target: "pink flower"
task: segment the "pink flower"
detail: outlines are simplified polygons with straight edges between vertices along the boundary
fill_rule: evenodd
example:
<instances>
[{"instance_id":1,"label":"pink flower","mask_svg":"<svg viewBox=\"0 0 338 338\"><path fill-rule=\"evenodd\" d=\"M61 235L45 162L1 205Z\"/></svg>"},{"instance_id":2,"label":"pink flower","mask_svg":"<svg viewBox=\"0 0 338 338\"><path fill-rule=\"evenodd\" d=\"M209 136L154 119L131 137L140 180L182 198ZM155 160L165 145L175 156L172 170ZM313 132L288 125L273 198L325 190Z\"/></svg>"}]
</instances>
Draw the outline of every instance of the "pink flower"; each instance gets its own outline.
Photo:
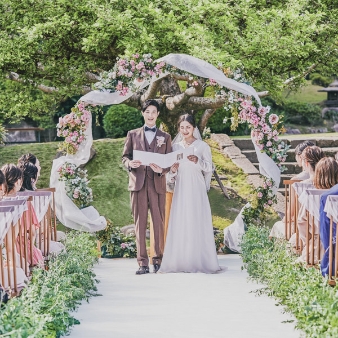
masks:
<instances>
[{"instance_id":1,"label":"pink flower","mask_svg":"<svg viewBox=\"0 0 338 338\"><path fill-rule=\"evenodd\" d=\"M271 205L272 205L273 201L272 203L272 200L268 200L268 204Z\"/></svg>"},{"instance_id":2,"label":"pink flower","mask_svg":"<svg viewBox=\"0 0 338 338\"><path fill-rule=\"evenodd\" d=\"M136 69L141 70L143 67L144 69L144 63L143 62L139 62L136 66Z\"/></svg>"},{"instance_id":3,"label":"pink flower","mask_svg":"<svg viewBox=\"0 0 338 338\"><path fill-rule=\"evenodd\" d=\"M126 243L121 243L121 248L125 249L127 247Z\"/></svg>"},{"instance_id":4,"label":"pink flower","mask_svg":"<svg viewBox=\"0 0 338 338\"><path fill-rule=\"evenodd\" d=\"M272 146L272 142L270 141L269 140L266 144L267 147L271 147Z\"/></svg>"},{"instance_id":5,"label":"pink flower","mask_svg":"<svg viewBox=\"0 0 338 338\"><path fill-rule=\"evenodd\" d=\"M263 150L264 146L263 144L258 144L258 148L261 150Z\"/></svg>"},{"instance_id":6,"label":"pink flower","mask_svg":"<svg viewBox=\"0 0 338 338\"><path fill-rule=\"evenodd\" d=\"M269 121L272 125L276 124L279 120L279 117L275 114L271 114L269 117Z\"/></svg>"},{"instance_id":7,"label":"pink flower","mask_svg":"<svg viewBox=\"0 0 338 338\"><path fill-rule=\"evenodd\" d=\"M258 192L257 196L258 198L262 198L263 196L262 192Z\"/></svg>"}]
</instances>

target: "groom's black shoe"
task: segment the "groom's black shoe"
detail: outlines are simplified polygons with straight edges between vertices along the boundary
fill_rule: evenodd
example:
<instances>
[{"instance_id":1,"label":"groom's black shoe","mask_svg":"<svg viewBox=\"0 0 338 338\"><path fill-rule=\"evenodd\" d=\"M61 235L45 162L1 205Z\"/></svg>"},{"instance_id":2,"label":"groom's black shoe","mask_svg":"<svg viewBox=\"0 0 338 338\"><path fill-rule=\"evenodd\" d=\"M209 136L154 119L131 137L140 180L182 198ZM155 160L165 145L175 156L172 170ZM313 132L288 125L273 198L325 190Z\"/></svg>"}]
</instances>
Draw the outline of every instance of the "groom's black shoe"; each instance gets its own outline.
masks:
<instances>
[{"instance_id":1,"label":"groom's black shoe","mask_svg":"<svg viewBox=\"0 0 338 338\"><path fill-rule=\"evenodd\" d=\"M153 267L153 272L156 273L157 273L160 268L160 264L154 264Z\"/></svg>"},{"instance_id":2,"label":"groom's black shoe","mask_svg":"<svg viewBox=\"0 0 338 338\"><path fill-rule=\"evenodd\" d=\"M136 274L139 275L145 274L149 273L149 267L147 266L140 266L138 271L136 271Z\"/></svg>"}]
</instances>

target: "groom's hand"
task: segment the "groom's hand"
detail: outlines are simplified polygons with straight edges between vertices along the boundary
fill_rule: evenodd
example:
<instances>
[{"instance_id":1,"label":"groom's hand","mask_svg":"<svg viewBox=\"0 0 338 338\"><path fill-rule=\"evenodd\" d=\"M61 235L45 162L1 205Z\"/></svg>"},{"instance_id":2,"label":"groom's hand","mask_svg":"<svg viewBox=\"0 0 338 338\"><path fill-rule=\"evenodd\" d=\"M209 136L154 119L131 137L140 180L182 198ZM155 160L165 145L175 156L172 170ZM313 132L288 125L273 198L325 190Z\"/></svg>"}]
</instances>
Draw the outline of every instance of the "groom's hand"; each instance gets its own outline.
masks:
<instances>
[{"instance_id":1,"label":"groom's hand","mask_svg":"<svg viewBox=\"0 0 338 338\"><path fill-rule=\"evenodd\" d=\"M150 163L150 166L153 171L160 174L163 172L163 169L157 165L153 163Z\"/></svg>"},{"instance_id":2,"label":"groom's hand","mask_svg":"<svg viewBox=\"0 0 338 338\"><path fill-rule=\"evenodd\" d=\"M140 167L141 163L142 165L141 161L137 160L133 160L129 161L129 164L128 164L130 168L136 168Z\"/></svg>"}]
</instances>

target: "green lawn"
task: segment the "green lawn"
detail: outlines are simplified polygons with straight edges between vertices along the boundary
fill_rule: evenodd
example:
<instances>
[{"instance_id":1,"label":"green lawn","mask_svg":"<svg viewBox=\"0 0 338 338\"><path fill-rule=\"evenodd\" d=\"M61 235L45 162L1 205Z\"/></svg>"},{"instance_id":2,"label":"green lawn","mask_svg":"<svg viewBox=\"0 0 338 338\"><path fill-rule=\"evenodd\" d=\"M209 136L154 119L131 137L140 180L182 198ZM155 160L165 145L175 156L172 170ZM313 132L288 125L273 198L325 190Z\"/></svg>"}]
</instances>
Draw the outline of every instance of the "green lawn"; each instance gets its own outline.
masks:
<instances>
[{"instance_id":1,"label":"green lawn","mask_svg":"<svg viewBox=\"0 0 338 338\"><path fill-rule=\"evenodd\" d=\"M318 90L325 88L315 85L311 85L311 81L307 81L307 85L300 88L297 92L293 92L285 91L284 96L284 98L289 99L287 100L298 101L308 103L318 103L324 100L326 100L327 96L327 93L323 92L318 92Z\"/></svg>"},{"instance_id":2,"label":"green lawn","mask_svg":"<svg viewBox=\"0 0 338 338\"><path fill-rule=\"evenodd\" d=\"M97 208L100 213L117 225L122 226L133 222L131 215L129 197L129 193L127 189L128 183L128 175L121 162L121 157L124 139L103 139L94 141L94 147L97 152L97 156L88 163L86 167L90 181L89 185L93 189L94 201L93 205ZM227 226L233 221L244 204L249 195L250 187L246 182L246 175L232 163L230 159L226 158L219 152L217 144L209 140L213 155L213 160L220 175L228 178L222 183L232 189L230 192L231 200L226 199L217 185L213 182L209 195L213 217L214 226L222 229ZM57 151L58 143L44 143L38 144L34 144L14 145L10 146L0 147L0 163L1 167L5 163L17 163L17 159L23 154L29 152L34 153L40 160L42 169L40 179L37 186L41 188L49 186L49 179L52 162Z\"/></svg>"}]
</instances>

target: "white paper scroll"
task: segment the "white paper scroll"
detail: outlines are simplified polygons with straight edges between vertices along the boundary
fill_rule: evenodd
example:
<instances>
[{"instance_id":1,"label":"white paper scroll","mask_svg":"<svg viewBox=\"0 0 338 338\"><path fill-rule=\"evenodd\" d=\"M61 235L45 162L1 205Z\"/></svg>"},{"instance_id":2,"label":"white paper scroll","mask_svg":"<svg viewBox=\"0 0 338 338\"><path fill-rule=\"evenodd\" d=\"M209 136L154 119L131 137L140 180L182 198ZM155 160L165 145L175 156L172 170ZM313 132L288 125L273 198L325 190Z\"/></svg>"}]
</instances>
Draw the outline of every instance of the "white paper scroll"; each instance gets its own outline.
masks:
<instances>
[{"instance_id":1,"label":"white paper scroll","mask_svg":"<svg viewBox=\"0 0 338 338\"><path fill-rule=\"evenodd\" d=\"M327 214L327 218L331 218L332 216L334 223L338 223L338 196L336 195L328 195L324 209L324 210Z\"/></svg>"},{"instance_id":2,"label":"white paper scroll","mask_svg":"<svg viewBox=\"0 0 338 338\"><path fill-rule=\"evenodd\" d=\"M171 167L174 163L183 161L187 160L187 156L195 154L192 147L188 147L188 148L165 154L154 153L145 151L133 150L133 160L138 160L144 165L149 166L150 163L153 163L157 165L162 168L166 168Z\"/></svg>"},{"instance_id":3,"label":"white paper scroll","mask_svg":"<svg viewBox=\"0 0 338 338\"><path fill-rule=\"evenodd\" d=\"M298 200L300 204L304 206L311 216L314 216L315 219L318 223L320 219L320 212L319 214L320 205L320 201L321 195L327 191L328 190L322 189L307 189L302 192Z\"/></svg>"}]
</instances>

